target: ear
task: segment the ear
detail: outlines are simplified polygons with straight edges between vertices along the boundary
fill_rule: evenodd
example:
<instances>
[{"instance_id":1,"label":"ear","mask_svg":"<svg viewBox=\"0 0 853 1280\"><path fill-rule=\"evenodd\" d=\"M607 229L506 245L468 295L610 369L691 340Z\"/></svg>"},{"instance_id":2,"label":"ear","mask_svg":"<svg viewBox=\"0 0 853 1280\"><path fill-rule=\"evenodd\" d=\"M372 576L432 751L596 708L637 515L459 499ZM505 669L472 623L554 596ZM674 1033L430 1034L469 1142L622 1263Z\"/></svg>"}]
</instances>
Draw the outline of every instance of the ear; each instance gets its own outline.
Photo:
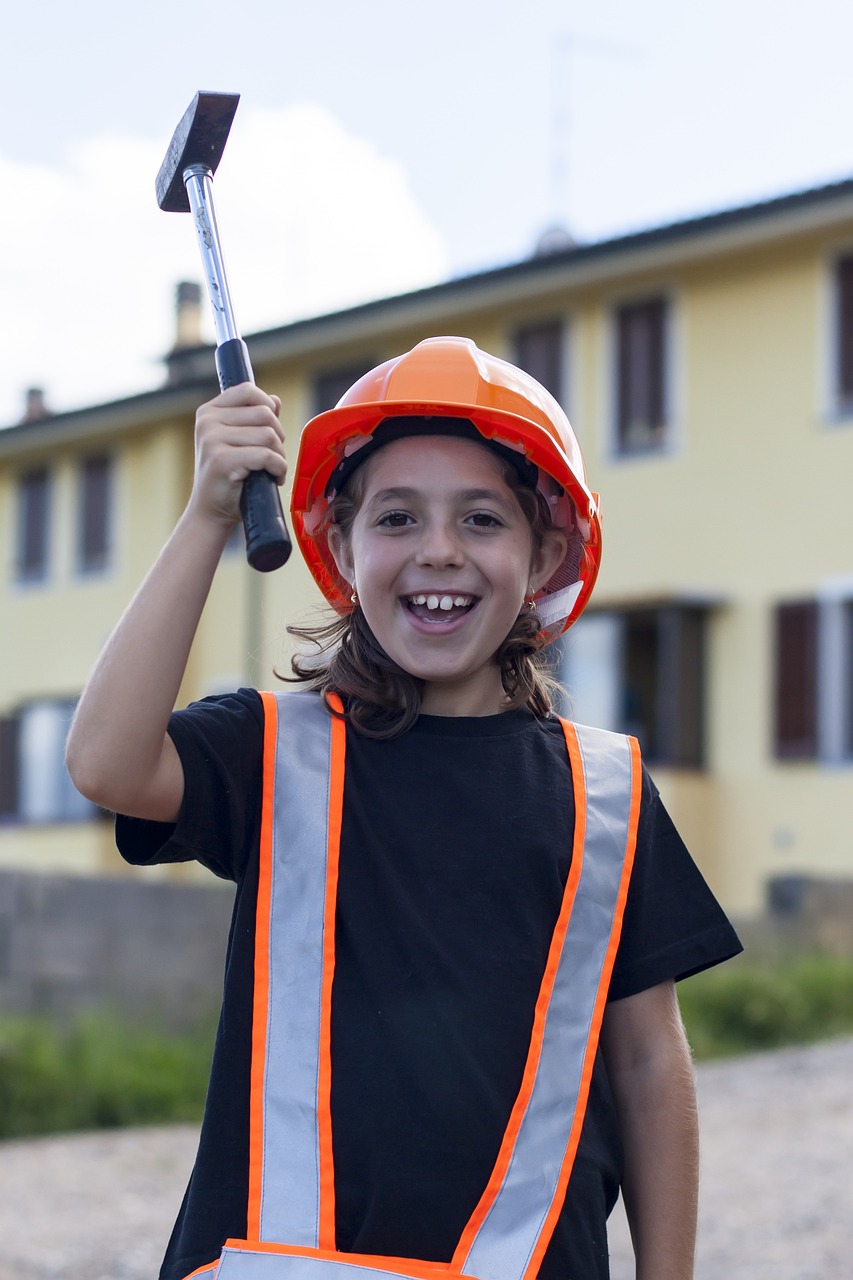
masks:
<instances>
[{"instance_id":1,"label":"ear","mask_svg":"<svg viewBox=\"0 0 853 1280\"><path fill-rule=\"evenodd\" d=\"M339 526L330 525L327 537L328 545L339 573L350 585L355 586L355 571L350 544L343 538Z\"/></svg>"},{"instance_id":2,"label":"ear","mask_svg":"<svg viewBox=\"0 0 853 1280\"><path fill-rule=\"evenodd\" d=\"M568 538L563 531L555 529L544 534L541 545L533 555L529 579L531 591L538 591L549 581L564 559L568 548Z\"/></svg>"}]
</instances>

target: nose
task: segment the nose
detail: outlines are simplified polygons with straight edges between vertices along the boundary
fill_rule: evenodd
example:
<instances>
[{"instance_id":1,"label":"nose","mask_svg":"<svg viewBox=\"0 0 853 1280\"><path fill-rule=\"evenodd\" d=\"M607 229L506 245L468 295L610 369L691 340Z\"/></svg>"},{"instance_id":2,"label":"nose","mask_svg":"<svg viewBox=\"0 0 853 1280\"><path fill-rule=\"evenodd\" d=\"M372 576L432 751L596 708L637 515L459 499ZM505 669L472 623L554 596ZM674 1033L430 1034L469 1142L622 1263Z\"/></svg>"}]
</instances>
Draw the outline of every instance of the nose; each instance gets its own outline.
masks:
<instances>
[{"instance_id":1,"label":"nose","mask_svg":"<svg viewBox=\"0 0 853 1280\"><path fill-rule=\"evenodd\" d=\"M459 538L454 526L450 522L438 521L430 521L424 526L415 557L418 566L437 568L460 567L465 559Z\"/></svg>"}]
</instances>

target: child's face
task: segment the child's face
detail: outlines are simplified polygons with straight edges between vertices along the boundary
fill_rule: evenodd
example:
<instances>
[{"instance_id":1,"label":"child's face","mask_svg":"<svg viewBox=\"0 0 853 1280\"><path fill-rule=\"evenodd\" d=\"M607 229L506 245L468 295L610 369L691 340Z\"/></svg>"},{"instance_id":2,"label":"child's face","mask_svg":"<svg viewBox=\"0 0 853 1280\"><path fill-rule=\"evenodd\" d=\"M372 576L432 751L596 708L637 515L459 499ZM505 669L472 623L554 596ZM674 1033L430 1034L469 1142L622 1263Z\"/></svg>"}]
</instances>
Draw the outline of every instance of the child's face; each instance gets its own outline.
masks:
<instances>
[{"instance_id":1,"label":"child's face","mask_svg":"<svg viewBox=\"0 0 853 1280\"><path fill-rule=\"evenodd\" d=\"M422 710L429 715L494 715L502 709L504 697L495 655L520 612L525 595L544 584L562 558L565 544L561 534L547 535L542 547L536 550L531 528L493 452L475 442L447 437L412 437L387 444L365 465L364 493L347 543L331 543L340 571L355 587L368 624L386 653L403 669L425 682Z\"/></svg>"}]
</instances>

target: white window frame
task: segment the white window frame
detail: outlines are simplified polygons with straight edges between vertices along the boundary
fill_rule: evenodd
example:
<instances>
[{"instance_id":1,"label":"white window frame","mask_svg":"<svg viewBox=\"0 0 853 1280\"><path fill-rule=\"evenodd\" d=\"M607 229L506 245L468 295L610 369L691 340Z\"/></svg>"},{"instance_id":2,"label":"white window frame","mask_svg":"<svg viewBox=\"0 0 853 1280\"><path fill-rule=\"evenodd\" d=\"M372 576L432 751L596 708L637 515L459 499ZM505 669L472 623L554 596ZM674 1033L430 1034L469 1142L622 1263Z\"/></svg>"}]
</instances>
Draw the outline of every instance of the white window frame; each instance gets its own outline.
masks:
<instances>
[{"instance_id":1,"label":"white window frame","mask_svg":"<svg viewBox=\"0 0 853 1280\"><path fill-rule=\"evenodd\" d=\"M818 759L822 764L841 767L853 765L853 716L850 711L853 694L853 576L844 576L826 581L816 596L818 606L817 639L817 725Z\"/></svg>"}]
</instances>

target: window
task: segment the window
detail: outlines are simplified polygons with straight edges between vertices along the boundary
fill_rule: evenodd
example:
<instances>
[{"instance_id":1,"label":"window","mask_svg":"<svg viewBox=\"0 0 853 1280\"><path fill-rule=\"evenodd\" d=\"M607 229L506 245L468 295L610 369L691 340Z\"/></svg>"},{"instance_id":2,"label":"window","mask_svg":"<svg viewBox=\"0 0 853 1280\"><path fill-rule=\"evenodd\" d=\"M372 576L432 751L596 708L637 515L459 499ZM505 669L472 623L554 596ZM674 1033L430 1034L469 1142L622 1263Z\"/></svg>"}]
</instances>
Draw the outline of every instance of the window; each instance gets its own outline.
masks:
<instances>
[{"instance_id":1,"label":"window","mask_svg":"<svg viewBox=\"0 0 853 1280\"><path fill-rule=\"evenodd\" d=\"M647 761L677 767L702 767L704 763L704 712L706 605L670 605L588 613L575 624L563 641L561 675L571 699L570 715L579 721L637 736Z\"/></svg>"},{"instance_id":2,"label":"window","mask_svg":"<svg viewBox=\"0 0 853 1280\"><path fill-rule=\"evenodd\" d=\"M66 739L75 704L73 700L46 700L27 705L15 714L0 720L0 819L30 824L80 821L94 818L100 811L76 791L65 767L64 756Z\"/></svg>"},{"instance_id":3,"label":"window","mask_svg":"<svg viewBox=\"0 0 853 1280\"><path fill-rule=\"evenodd\" d=\"M817 644L818 608L815 600L786 603L778 606L775 613L775 640L774 741L775 755L780 759L795 759L814 758L817 753Z\"/></svg>"},{"instance_id":4,"label":"window","mask_svg":"<svg viewBox=\"0 0 853 1280\"><path fill-rule=\"evenodd\" d=\"M835 396L837 407L841 410L853 410L853 254L839 260L836 265L835 278L835 373L836 379Z\"/></svg>"},{"instance_id":5,"label":"window","mask_svg":"<svg viewBox=\"0 0 853 1280\"><path fill-rule=\"evenodd\" d=\"M18 737L19 721L16 716L0 718L0 822L14 818L17 814L18 802Z\"/></svg>"},{"instance_id":6,"label":"window","mask_svg":"<svg viewBox=\"0 0 853 1280\"><path fill-rule=\"evenodd\" d=\"M312 416L333 408L355 382L374 367L374 362L367 364L360 364L321 371L314 377Z\"/></svg>"},{"instance_id":7,"label":"window","mask_svg":"<svg viewBox=\"0 0 853 1280\"><path fill-rule=\"evenodd\" d=\"M561 403L565 397L563 347L563 324L558 320L547 322L527 325L519 328L514 335L514 360L517 365L539 381Z\"/></svg>"},{"instance_id":8,"label":"window","mask_svg":"<svg viewBox=\"0 0 853 1280\"><path fill-rule=\"evenodd\" d=\"M108 567L110 556L110 545L113 473L112 459L110 455L98 455L84 459L80 465L78 487L77 565L80 572L89 574L101 572Z\"/></svg>"},{"instance_id":9,"label":"window","mask_svg":"<svg viewBox=\"0 0 853 1280\"><path fill-rule=\"evenodd\" d=\"M821 760L831 764L853 761L853 584L841 589L829 591L822 597L782 603L776 607L774 618L774 753L779 760Z\"/></svg>"},{"instance_id":10,"label":"window","mask_svg":"<svg viewBox=\"0 0 853 1280\"><path fill-rule=\"evenodd\" d=\"M616 445L619 454L636 454L660 449L666 442L667 414L667 348L668 310L666 300L659 297L619 307L615 315Z\"/></svg>"},{"instance_id":11,"label":"window","mask_svg":"<svg viewBox=\"0 0 853 1280\"><path fill-rule=\"evenodd\" d=\"M51 476L47 467L39 467L24 473L19 479L16 569L17 579L22 582L37 582L45 580L48 574L51 494Z\"/></svg>"}]
</instances>

